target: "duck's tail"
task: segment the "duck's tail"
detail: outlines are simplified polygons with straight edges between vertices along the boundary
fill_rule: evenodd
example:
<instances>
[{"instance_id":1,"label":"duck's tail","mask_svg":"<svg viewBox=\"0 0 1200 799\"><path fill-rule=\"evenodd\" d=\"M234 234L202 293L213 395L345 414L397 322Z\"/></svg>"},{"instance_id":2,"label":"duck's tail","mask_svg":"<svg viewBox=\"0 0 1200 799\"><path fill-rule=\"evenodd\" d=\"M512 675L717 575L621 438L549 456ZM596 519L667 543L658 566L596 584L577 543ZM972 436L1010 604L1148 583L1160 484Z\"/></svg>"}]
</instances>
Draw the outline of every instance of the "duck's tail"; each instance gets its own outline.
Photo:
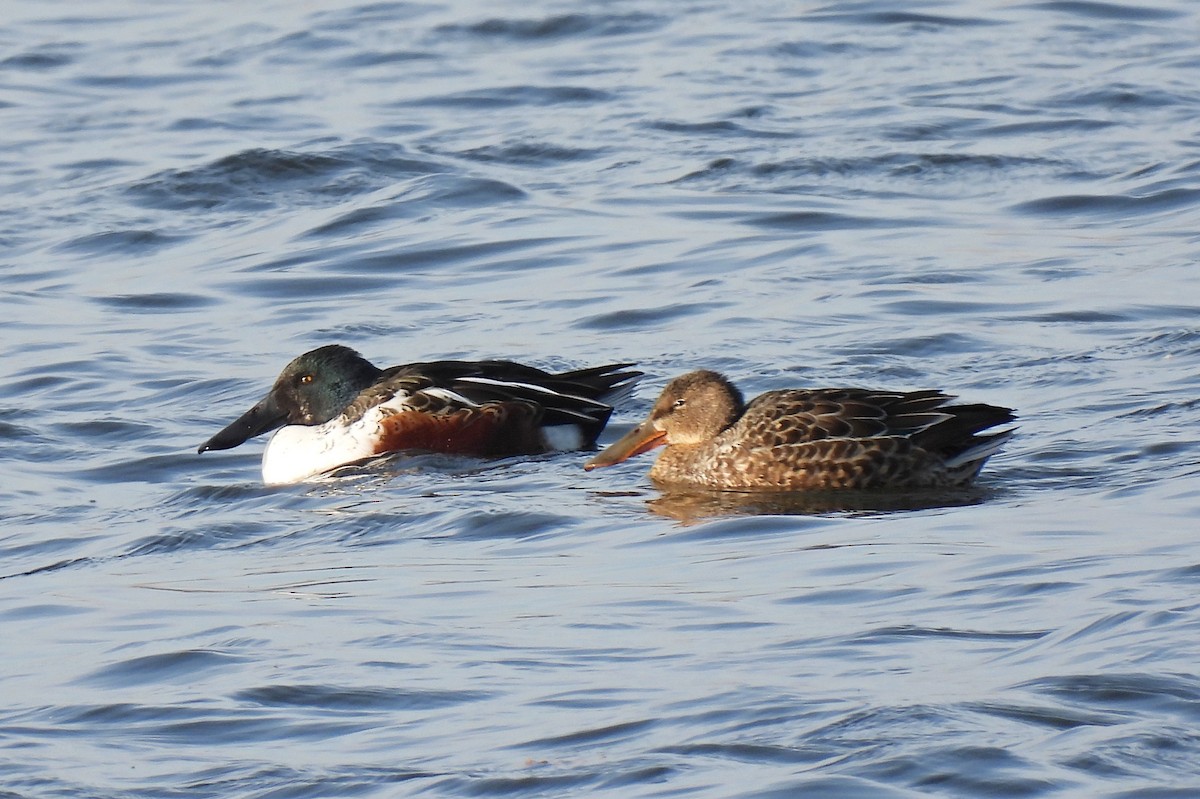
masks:
<instances>
[{"instance_id":1,"label":"duck's tail","mask_svg":"<svg viewBox=\"0 0 1200 799\"><path fill-rule=\"evenodd\" d=\"M944 406L940 410L946 417L919 433L919 444L927 450L941 454L946 468L958 482L968 482L974 478L989 458L998 452L1016 431L1016 427L987 434L980 434L997 426L1014 422L1016 417L1012 409L982 404Z\"/></svg>"}]
</instances>

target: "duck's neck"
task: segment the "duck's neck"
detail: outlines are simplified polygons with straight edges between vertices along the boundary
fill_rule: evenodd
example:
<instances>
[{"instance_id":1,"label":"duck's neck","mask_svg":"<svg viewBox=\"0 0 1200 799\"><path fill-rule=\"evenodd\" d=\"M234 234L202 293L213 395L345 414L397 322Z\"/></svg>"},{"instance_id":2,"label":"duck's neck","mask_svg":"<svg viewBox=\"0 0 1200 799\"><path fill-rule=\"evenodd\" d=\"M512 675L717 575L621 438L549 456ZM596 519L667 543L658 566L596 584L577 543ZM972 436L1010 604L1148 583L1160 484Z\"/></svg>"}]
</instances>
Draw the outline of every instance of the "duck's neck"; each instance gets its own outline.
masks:
<instances>
[{"instance_id":1,"label":"duck's neck","mask_svg":"<svg viewBox=\"0 0 1200 799\"><path fill-rule=\"evenodd\" d=\"M678 444L665 447L648 474L651 478L666 483L705 483L704 477L711 466L713 442L706 442L698 444Z\"/></svg>"}]
</instances>

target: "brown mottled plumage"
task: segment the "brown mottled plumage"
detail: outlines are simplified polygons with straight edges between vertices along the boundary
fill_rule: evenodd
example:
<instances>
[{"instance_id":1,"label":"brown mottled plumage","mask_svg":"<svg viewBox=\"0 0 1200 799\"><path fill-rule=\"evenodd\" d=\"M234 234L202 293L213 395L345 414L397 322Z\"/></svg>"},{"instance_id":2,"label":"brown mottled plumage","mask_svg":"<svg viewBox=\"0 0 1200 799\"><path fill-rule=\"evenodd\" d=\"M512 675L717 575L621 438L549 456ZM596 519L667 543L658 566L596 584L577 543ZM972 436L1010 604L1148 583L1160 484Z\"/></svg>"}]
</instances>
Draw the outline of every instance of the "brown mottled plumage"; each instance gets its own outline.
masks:
<instances>
[{"instance_id":1,"label":"brown mottled plumage","mask_svg":"<svg viewBox=\"0 0 1200 799\"><path fill-rule=\"evenodd\" d=\"M746 405L740 392L723 375L710 371L695 371L670 381L644 422L584 465L588 469L611 465L661 445L666 447L649 474L660 483L697 485L713 489L818 490L958 487L970 484L988 458L1013 434L1011 429L985 435L980 432L1015 420L1011 409L981 404L953 405L953 397L936 390L893 392L851 388L769 391Z\"/></svg>"}]
</instances>

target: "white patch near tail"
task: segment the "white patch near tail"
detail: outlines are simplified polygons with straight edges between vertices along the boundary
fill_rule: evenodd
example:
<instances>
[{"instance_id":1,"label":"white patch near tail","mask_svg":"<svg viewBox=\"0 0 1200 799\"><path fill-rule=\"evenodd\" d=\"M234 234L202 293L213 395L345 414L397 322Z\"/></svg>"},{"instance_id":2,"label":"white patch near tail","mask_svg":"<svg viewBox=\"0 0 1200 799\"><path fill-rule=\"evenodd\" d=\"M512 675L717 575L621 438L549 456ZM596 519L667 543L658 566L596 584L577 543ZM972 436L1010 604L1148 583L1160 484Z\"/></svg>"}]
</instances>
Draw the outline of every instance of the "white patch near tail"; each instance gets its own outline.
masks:
<instances>
[{"instance_id":1,"label":"white patch near tail","mask_svg":"<svg viewBox=\"0 0 1200 799\"><path fill-rule=\"evenodd\" d=\"M581 428L575 425L566 424L543 427L541 433L547 449L554 451L570 451L579 450L587 443L585 439Z\"/></svg>"},{"instance_id":2,"label":"white patch near tail","mask_svg":"<svg viewBox=\"0 0 1200 799\"><path fill-rule=\"evenodd\" d=\"M977 464L976 471L983 465L986 460L998 452L1001 448L1012 436L1016 432L1015 428L995 434L989 439L945 461L946 468L952 470L966 465Z\"/></svg>"}]
</instances>

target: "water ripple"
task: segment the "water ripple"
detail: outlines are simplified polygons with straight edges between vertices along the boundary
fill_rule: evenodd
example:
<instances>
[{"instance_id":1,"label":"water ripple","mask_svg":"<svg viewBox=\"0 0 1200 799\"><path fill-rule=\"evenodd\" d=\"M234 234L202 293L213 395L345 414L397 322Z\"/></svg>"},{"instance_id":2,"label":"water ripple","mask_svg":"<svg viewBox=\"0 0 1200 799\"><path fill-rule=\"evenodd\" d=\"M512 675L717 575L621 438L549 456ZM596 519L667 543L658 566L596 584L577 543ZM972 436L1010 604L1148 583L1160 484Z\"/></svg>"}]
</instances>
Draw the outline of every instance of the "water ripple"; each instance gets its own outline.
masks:
<instances>
[{"instance_id":1,"label":"water ripple","mask_svg":"<svg viewBox=\"0 0 1200 799\"><path fill-rule=\"evenodd\" d=\"M1079 17L1102 20L1142 21L1179 19L1185 12L1170 9L1101 2L1089 2L1085 0L1048 0L1044 2L1037 2L1026 4L1030 8L1061 13Z\"/></svg>"},{"instance_id":2,"label":"water ripple","mask_svg":"<svg viewBox=\"0 0 1200 799\"><path fill-rule=\"evenodd\" d=\"M340 146L325 152L301 152L255 148L224 157L198 168L160 172L127 188L128 195L137 202L153 209L181 211L223 208L243 213L275 206L287 196L293 204L333 204L348 195L359 194L379 188L398 178L432 173L438 169L428 161L412 158L403 148L378 144Z\"/></svg>"},{"instance_id":3,"label":"water ripple","mask_svg":"<svg viewBox=\"0 0 1200 799\"><path fill-rule=\"evenodd\" d=\"M227 668L244 660L239 656L208 650L183 650L173 652L135 657L97 669L82 679L86 682L103 686L119 686L132 683L189 681L195 679L199 673L212 669Z\"/></svg>"},{"instance_id":4,"label":"water ripple","mask_svg":"<svg viewBox=\"0 0 1200 799\"><path fill-rule=\"evenodd\" d=\"M609 93L584 87L558 86L543 87L533 86L512 86L475 90L449 95L440 95L420 101L415 104L433 106L462 106L481 109L512 106L548 106L581 103L585 104L604 102L613 98Z\"/></svg>"},{"instance_id":5,"label":"water ripple","mask_svg":"<svg viewBox=\"0 0 1200 799\"><path fill-rule=\"evenodd\" d=\"M1169 188L1154 193L1134 195L1123 194L1107 195L1063 195L1039 199L1012 206L1016 212L1051 216L1076 215L1108 219L1154 214L1166 211L1191 208L1200 202L1200 189L1188 188Z\"/></svg>"},{"instance_id":6,"label":"water ripple","mask_svg":"<svg viewBox=\"0 0 1200 799\"><path fill-rule=\"evenodd\" d=\"M257 705L287 707L305 707L344 712L384 712L396 710L426 710L488 699L489 695L483 692L461 691L413 690L397 691L393 688L368 688L357 686L352 688L322 685L272 685L241 691L237 698Z\"/></svg>"},{"instance_id":7,"label":"water ripple","mask_svg":"<svg viewBox=\"0 0 1200 799\"><path fill-rule=\"evenodd\" d=\"M445 36L465 35L477 38L507 40L523 42L568 38L603 36L615 36L652 31L665 23L665 18L643 13L621 14L575 14L550 15L542 18L492 18L470 24L442 25L437 31Z\"/></svg>"}]
</instances>

